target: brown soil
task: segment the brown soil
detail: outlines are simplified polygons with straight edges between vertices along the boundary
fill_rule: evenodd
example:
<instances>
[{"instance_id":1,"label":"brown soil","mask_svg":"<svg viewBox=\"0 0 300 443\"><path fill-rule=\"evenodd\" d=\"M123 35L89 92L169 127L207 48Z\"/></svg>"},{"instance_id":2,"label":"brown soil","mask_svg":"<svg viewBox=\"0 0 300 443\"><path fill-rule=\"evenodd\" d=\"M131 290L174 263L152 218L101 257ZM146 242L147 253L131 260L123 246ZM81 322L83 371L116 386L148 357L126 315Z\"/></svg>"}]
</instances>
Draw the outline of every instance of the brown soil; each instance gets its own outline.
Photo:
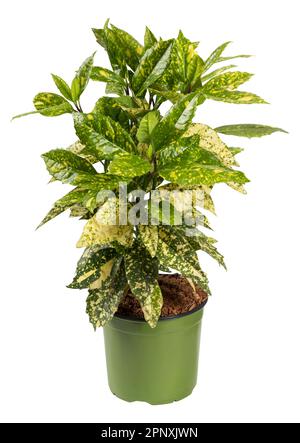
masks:
<instances>
[{"instance_id":1,"label":"brown soil","mask_svg":"<svg viewBox=\"0 0 300 443\"><path fill-rule=\"evenodd\" d=\"M171 275L160 275L158 281L163 295L164 301L161 317L171 317L191 311L208 299L207 294L200 289L196 287L196 294L187 280L178 274L173 274ZM119 315L139 318L143 318L143 312L137 299L133 297L131 292L129 291L122 301L117 312Z\"/></svg>"}]
</instances>

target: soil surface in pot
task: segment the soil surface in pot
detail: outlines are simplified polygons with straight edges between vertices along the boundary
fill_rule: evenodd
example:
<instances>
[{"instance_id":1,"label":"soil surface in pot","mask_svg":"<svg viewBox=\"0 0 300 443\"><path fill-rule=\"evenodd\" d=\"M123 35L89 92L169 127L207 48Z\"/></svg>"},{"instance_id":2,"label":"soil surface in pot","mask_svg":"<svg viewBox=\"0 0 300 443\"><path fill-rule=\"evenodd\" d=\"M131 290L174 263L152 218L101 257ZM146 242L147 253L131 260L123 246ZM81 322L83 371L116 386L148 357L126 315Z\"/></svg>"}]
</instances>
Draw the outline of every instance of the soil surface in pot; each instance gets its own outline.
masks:
<instances>
[{"instance_id":1,"label":"soil surface in pot","mask_svg":"<svg viewBox=\"0 0 300 443\"><path fill-rule=\"evenodd\" d=\"M193 289L187 279L178 274L174 274L170 275L159 275L158 282L162 292L164 300L161 317L171 317L192 311L205 301L206 301L208 297L207 294L200 289L196 287L196 293ZM130 291L129 291L122 301L117 312L118 315L140 318L144 318L143 312L137 299L133 297Z\"/></svg>"}]
</instances>

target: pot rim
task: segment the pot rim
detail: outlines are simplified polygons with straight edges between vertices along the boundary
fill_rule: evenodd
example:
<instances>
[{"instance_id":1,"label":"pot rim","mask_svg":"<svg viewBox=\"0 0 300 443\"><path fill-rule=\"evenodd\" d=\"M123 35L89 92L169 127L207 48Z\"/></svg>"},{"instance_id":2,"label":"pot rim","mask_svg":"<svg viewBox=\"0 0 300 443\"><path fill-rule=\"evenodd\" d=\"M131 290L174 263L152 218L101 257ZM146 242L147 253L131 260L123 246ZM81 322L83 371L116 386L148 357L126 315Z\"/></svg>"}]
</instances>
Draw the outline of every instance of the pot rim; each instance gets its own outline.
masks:
<instances>
[{"instance_id":1,"label":"pot rim","mask_svg":"<svg viewBox=\"0 0 300 443\"><path fill-rule=\"evenodd\" d=\"M160 317L158 321L158 322L162 322L166 321L173 320L191 315L203 309L207 303L208 301L208 297L207 299L195 308L193 310L179 314L175 316L165 317ZM141 322L146 323L146 320L143 318L139 318L132 316L128 316L117 314L115 314L114 317L118 318L118 319L131 321L136 322Z\"/></svg>"}]
</instances>

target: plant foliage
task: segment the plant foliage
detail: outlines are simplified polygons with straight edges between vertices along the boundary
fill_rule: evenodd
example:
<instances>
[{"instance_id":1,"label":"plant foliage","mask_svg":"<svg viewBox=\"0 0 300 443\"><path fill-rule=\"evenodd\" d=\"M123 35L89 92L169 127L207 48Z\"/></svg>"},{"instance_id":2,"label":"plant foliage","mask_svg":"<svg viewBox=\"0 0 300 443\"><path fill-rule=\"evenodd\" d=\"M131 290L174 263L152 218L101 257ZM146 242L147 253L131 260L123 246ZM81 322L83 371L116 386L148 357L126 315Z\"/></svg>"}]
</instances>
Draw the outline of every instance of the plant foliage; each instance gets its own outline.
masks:
<instances>
[{"instance_id":1,"label":"plant foliage","mask_svg":"<svg viewBox=\"0 0 300 443\"><path fill-rule=\"evenodd\" d=\"M67 149L53 149L42 156L52 181L59 181L74 186L72 190L56 202L41 223L42 225L68 209L72 216L87 220L77 246L85 249L78 263L75 277L69 287L75 289L88 289L87 312L94 327L104 326L114 315L123 296L129 288L140 303L147 321L154 328L160 316L163 299L157 280L160 271L177 270L193 284L210 293L208 280L199 263L197 251L204 251L225 267L223 258L214 245L215 241L202 232L199 227L211 228L204 214L192 237L184 225L179 225L172 221L165 223L163 210L158 209L155 214L156 224L142 223L134 227L130 222L120 223L119 216L122 210L116 199L103 196L103 191L113 191L118 198L120 190L119 183L125 183L129 189L138 189L148 192L158 190L160 197L167 200L168 190L198 190L204 194L202 209L215 212L211 192L216 183L224 183L239 191L244 191L243 185L249 181L243 172L237 169L236 156L242 149L228 147L219 134L247 137L262 137L282 129L255 124L226 125L215 129L194 120L196 109L208 99L237 104L265 104L264 100L255 94L237 89L251 78L252 74L235 70L235 65L222 63L248 55L224 56L228 43L221 44L206 60L197 53L198 43L192 42L180 31L177 38L166 40L157 37L146 27L143 45L125 31L107 23L102 29L92 29L97 41L107 52L111 68L94 65L94 54L84 61L70 84L57 75L51 74L59 93L46 92L37 94L33 100L35 112L48 117L71 114L77 138ZM106 95L99 98L92 110L88 112L83 111L80 99L90 81L101 82L106 86ZM168 105L168 113L161 113L161 104ZM179 208L178 202L168 201L173 204L174 215ZM112 214L117 214L118 220L111 221ZM144 201L147 210L153 209ZM200 214L195 206L192 210Z\"/></svg>"}]
</instances>

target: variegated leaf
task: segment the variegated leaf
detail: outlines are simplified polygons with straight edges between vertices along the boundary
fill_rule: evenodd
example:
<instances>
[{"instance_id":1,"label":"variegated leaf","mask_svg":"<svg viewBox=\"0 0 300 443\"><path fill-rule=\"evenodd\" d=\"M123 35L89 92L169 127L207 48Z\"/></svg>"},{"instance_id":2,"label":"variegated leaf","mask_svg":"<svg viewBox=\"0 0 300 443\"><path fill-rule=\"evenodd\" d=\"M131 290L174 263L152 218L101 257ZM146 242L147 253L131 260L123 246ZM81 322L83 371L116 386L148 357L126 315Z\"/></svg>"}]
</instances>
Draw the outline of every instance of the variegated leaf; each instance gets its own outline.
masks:
<instances>
[{"instance_id":1,"label":"variegated leaf","mask_svg":"<svg viewBox=\"0 0 300 443\"><path fill-rule=\"evenodd\" d=\"M207 150L217 156L218 158L224 165L229 167L234 165L234 156L230 150L220 138L215 130L206 125L200 124L192 124L189 128L184 135L184 137L190 137L194 135L199 135L199 146L202 148Z\"/></svg>"},{"instance_id":2,"label":"variegated leaf","mask_svg":"<svg viewBox=\"0 0 300 443\"><path fill-rule=\"evenodd\" d=\"M203 91L203 93L206 98L229 103L238 104L269 104L265 100L258 96L252 93L240 91L228 91Z\"/></svg>"},{"instance_id":3,"label":"variegated leaf","mask_svg":"<svg viewBox=\"0 0 300 443\"><path fill-rule=\"evenodd\" d=\"M80 67L76 73L71 85L71 89L72 101L77 102L81 95L84 91L89 81L92 68L94 60L94 55L96 54L93 54L93 55L87 58Z\"/></svg>"},{"instance_id":4,"label":"variegated leaf","mask_svg":"<svg viewBox=\"0 0 300 443\"><path fill-rule=\"evenodd\" d=\"M144 52L145 52L157 43L157 39L156 38L152 32L147 26L145 30L144 41Z\"/></svg>"},{"instance_id":5,"label":"variegated leaf","mask_svg":"<svg viewBox=\"0 0 300 443\"><path fill-rule=\"evenodd\" d=\"M260 137L272 134L276 132L288 133L284 130L279 128L262 125L256 124L237 124L235 125L229 125L216 128L215 131L223 134L250 138L255 137Z\"/></svg>"},{"instance_id":6,"label":"variegated leaf","mask_svg":"<svg viewBox=\"0 0 300 443\"><path fill-rule=\"evenodd\" d=\"M99 67L94 66L91 71L91 73L90 78L95 81L104 82L108 83L111 82L117 83L124 87L124 81L121 76L110 70L105 68Z\"/></svg>"},{"instance_id":7,"label":"variegated leaf","mask_svg":"<svg viewBox=\"0 0 300 443\"><path fill-rule=\"evenodd\" d=\"M202 76L202 83L206 83L207 82L211 79L222 74L227 71L236 67L236 65L235 65L231 64L233 65L224 66L211 72L207 74Z\"/></svg>"},{"instance_id":8,"label":"variegated leaf","mask_svg":"<svg viewBox=\"0 0 300 443\"><path fill-rule=\"evenodd\" d=\"M88 288L91 284L99 279L101 275L102 270L108 262L112 261L112 260L116 255L116 251L110 247L105 249L100 246L95 246L86 249L78 262L76 270L76 274L72 283L67 287L73 289L79 289Z\"/></svg>"},{"instance_id":9,"label":"variegated leaf","mask_svg":"<svg viewBox=\"0 0 300 443\"><path fill-rule=\"evenodd\" d=\"M77 178L80 173L87 173L88 175L92 175L97 174L97 172L92 165L92 164L83 158L67 150L63 149L56 149L48 152L42 155L42 157L44 160L48 171L52 177L65 183L75 184L74 185L78 184Z\"/></svg>"},{"instance_id":10,"label":"variegated leaf","mask_svg":"<svg viewBox=\"0 0 300 443\"><path fill-rule=\"evenodd\" d=\"M133 241L133 227L130 225L119 225L119 210L116 199L112 198L108 200L86 224L82 234L77 244L77 248L88 247L96 245L108 245L116 242L124 246L131 246Z\"/></svg>"},{"instance_id":11,"label":"variegated leaf","mask_svg":"<svg viewBox=\"0 0 300 443\"><path fill-rule=\"evenodd\" d=\"M148 161L136 155L127 153L128 152L124 152L115 156L115 157L110 164L108 170L110 174L119 175L124 174L129 178L143 175L151 171L152 166Z\"/></svg>"},{"instance_id":12,"label":"variegated leaf","mask_svg":"<svg viewBox=\"0 0 300 443\"><path fill-rule=\"evenodd\" d=\"M141 60L136 70L132 79L132 85L133 89L139 97L147 88L148 88L160 78L168 65L170 58L173 43L170 39L169 41L160 41L152 47L146 51Z\"/></svg>"},{"instance_id":13,"label":"variegated leaf","mask_svg":"<svg viewBox=\"0 0 300 443\"><path fill-rule=\"evenodd\" d=\"M224 182L224 183L235 182L243 185L249 181L242 171L238 171L224 167L207 164L192 164L188 163L186 170L183 165L174 168L171 164L161 169L160 174L164 179L180 185L205 185L209 186L214 184Z\"/></svg>"},{"instance_id":14,"label":"variegated leaf","mask_svg":"<svg viewBox=\"0 0 300 443\"><path fill-rule=\"evenodd\" d=\"M118 40L119 44L123 51L123 55L125 59L128 66L133 70L137 68L140 59L143 53L143 46L134 38L130 34L123 30L118 28L111 24L111 28Z\"/></svg>"},{"instance_id":15,"label":"variegated leaf","mask_svg":"<svg viewBox=\"0 0 300 443\"><path fill-rule=\"evenodd\" d=\"M153 328L155 327L160 316L163 303L163 298L157 281L158 275L158 263L157 259L151 257L147 250L136 240L132 248L126 252L125 259L126 276L131 290L133 294L140 302L145 318L149 325Z\"/></svg>"},{"instance_id":16,"label":"variegated leaf","mask_svg":"<svg viewBox=\"0 0 300 443\"><path fill-rule=\"evenodd\" d=\"M152 133L152 142L157 152L172 142L180 137L190 124L195 114L198 103L198 95L194 93L185 96L180 100L171 108L169 112L154 129Z\"/></svg>"},{"instance_id":17,"label":"variegated leaf","mask_svg":"<svg viewBox=\"0 0 300 443\"><path fill-rule=\"evenodd\" d=\"M159 227L159 238L157 252L157 256L161 265L178 271L187 278L191 279L196 285L210 294L207 277L203 272L200 267L196 253L192 251L191 247L188 241L183 239L179 239L177 235L170 229Z\"/></svg>"},{"instance_id":18,"label":"variegated leaf","mask_svg":"<svg viewBox=\"0 0 300 443\"><path fill-rule=\"evenodd\" d=\"M135 143L130 135L121 125L121 124L115 121L110 117L96 111L90 114L87 114L86 118L87 123L92 126L95 131L104 137L108 140L121 148L126 151L131 152L135 152L136 148Z\"/></svg>"},{"instance_id":19,"label":"variegated leaf","mask_svg":"<svg viewBox=\"0 0 300 443\"><path fill-rule=\"evenodd\" d=\"M45 92L35 95L33 102L36 109L41 115L50 117L57 116L67 113L73 113L73 108L69 102L63 97L57 94Z\"/></svg>"},{"instance_id":20,"label":"variegated leaf","mask_svg":"<svg viewBox=\"0 0 300 443\"><path fill-rule=\"evenodd\" d=\"M76 188L70 192L60 199L55 202L53 206L53 207L44 218L37 228L38 229L39 228L46 223L65 211L66 209L70 208L75 204L82 201L86 191Z\"/></svg>"},{"instance_id":21,"label":"variegated leaf","mask_svg":"<svg viewBox=\"0 0 300 443\"><path fill-rule=\"evenodd\" d=\"M205 72L213 65L218 62L222 54L226 48L231 42L230 41L224 43L218 47L213 51L205 62L203 72Z\"/></svg>"},{"instance_id":22,"label":"variegated leaf","mask_svg":"<svg viewBox=\"0 0 300 443\"><path fill-rule=\"evenodd\" d=\"M76 133L80 140L85 146L85 148L82 152L86 155L90 155L97 158L99 160L105 159L108 160L112 160L116 154L124 151L121 147L111 142L102 135L100 134L87 123L86 117L78 113L74 113L73 116Z\"/></svg>"},{"instance_id":23,"label":"variegated leaf","mask_svg":"<svg viewBox=\"0 0 300 443\"><path fill-rule=\"evenodd\" d=\"M157 124L158 124L160 119L160 115L159 111L151 111L144 116L141 121L137 132L137 138L140 143L150 143L151 141L151 136L152 132Z\"/></svg>"},{"instance_id":24,"label":"variegated leaf","mask_svg":"<svg viewBox=\"0 0 300 443\"><path fill-rule=\"evenodd\" d=\"M226 264L225 266L224 258L218 251L214 244L216 242L215 239L210 238L197 229L189 230L185 230L187 229L181 226L179 227L174 227L173 229L181 240L184 237L190 244L193 249L197 251L200 250L208 254L226 269Z\"/></svg>"},{"instance_id":25,"label":"variegated leaf","mask_svg":"<svg viewBox=\"0 0 300 443\"><path fill-rule=\"evenodd\" d=\"M203 88L204 93L213 94L217 93L220 91L227 90L232 91L236 89L241 85L249 80L254 75L246 72L242 72L236 71L234 72L227 72L219 75L207 82Z\"/></svg>"},{"instance_id":26,"label":"variegated leaf","mask_svg":"<svg viewBox=\"0 0 300 443\"><path fill-rule=\"evenodd\" d=\"M52 74L52 77L54 82L58 89L61 93L66 99L71 101L72 99L72 95L71 90L67 83L60 77L54 74Z\"/></svg>"},{"instance_id":27,"label":"variegated leaf","mask_svg":"<svg viewBox=\"0 0 300 443\"><path fill-rule=\"evenodd\" d=\"M176 191L177 192L195 192L195 199L197 202L197 206L202 207L204 209L209 211L215 215L216 213L214 203L211 196L211 188L207 186L195 185L180 186L175 184L169 184L165 185L158 188L159 192L164 194L166 192L168 193Z\"/></svg>"},{"instance_id":28,"label":"variegated leaf","mask_svg":"<svg viewBox=\"0 0 300 443\"><path fill-rule=\"evenodd\" d=\"M83 145L78 139L77 141L68 147L67 150L71 151L72 153L77 155L85 159L89 162L93 164L98 162L98 159L94 156L93 155L85 154L85 145Z\"/></svg>"},{"instance_id":29,"label":"variegated leaf","mask_svg":"<svg viewBox=\"0 0 300 443\"><path fill-rule=\"evenodd\" d=\"M138 230L143 243L148 251L150 253L151 257L155 257L157 249L158 243L158 230L157 226L145 225L139 225Z\"/></svg>"},{"instance_id":30,"label":"variegated leaf","mask_svg":"<svg viewBox=\"0 0 300 443\"><path fill-rule=\"evenodd\" d=\"M89 291L89 295L87 299L87 309L86 311L89 316L90 321L95 329L104 326L112 319L122 299L127 286L126 274L125 273L124 266L121 259L116 259L112 267L110 275L108 276L99 289L94 289Z\"/></svg>"}]
</instances>

